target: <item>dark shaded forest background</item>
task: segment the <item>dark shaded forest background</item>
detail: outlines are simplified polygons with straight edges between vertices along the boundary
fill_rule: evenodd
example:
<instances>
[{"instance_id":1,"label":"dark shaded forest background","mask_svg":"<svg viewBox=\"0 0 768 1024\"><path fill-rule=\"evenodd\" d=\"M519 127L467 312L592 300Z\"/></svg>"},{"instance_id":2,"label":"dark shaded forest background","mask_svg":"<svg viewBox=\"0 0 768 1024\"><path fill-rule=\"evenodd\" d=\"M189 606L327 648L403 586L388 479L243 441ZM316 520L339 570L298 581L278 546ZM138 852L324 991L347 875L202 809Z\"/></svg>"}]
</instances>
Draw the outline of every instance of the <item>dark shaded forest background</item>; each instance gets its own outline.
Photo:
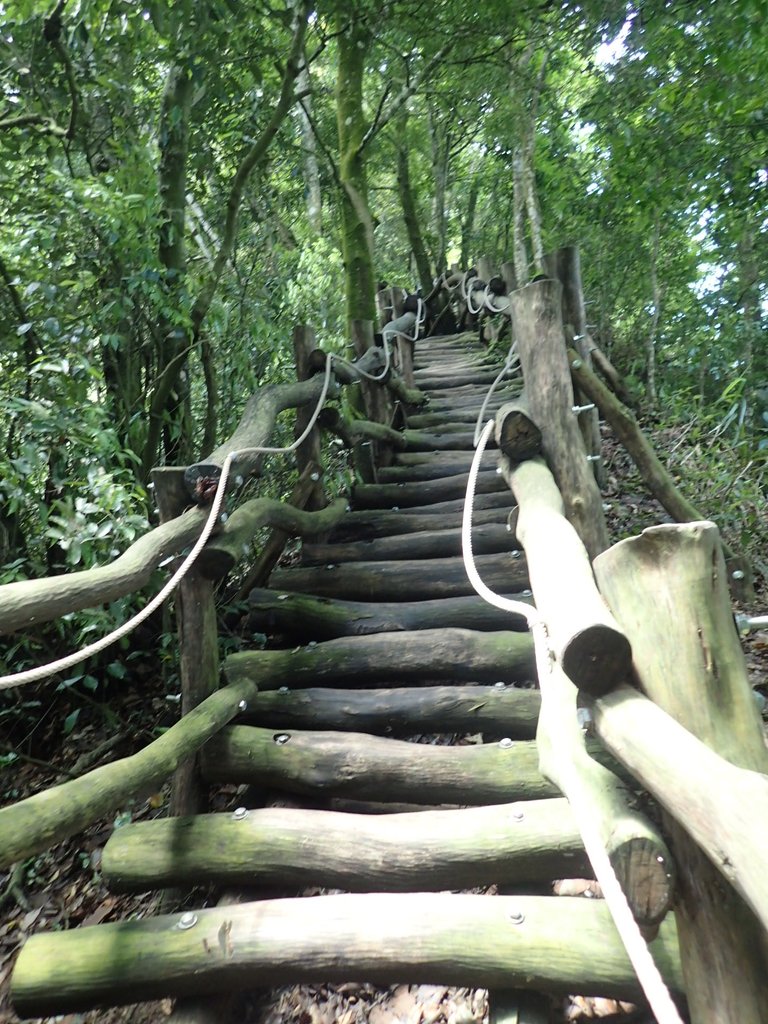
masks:
<instances>
[{"instance_id":1,"label":"dark shaded forest background","mask_svg":"<svg viewBox=\"0 0 768 1024\"><path fill-rule=\"evenodd\" d=\"M110 560L146 529L152 503L146 486L152 466L192 462L228 435L254 387L294 377L291 327L309 322L325 348L343 351L349 318L372 316L376 280L429 289L433 278L453 262L465 268L480 255L513 260L521 284L535 274L543 252L571 242L580 247L591 332L629 382L638 410L682 487L765 572L768 423L767 283L768 227L766 0L607 2L468 5L434 0L331 0L315 7L222 0L142 3L125 0L4 0L0 13L0 583L85 568ZM129 615L137 598L128 598L6 643L1 671L21 670L101 634ZM121 678L136 649L106 656L104 678ZM290 465L273 459L266 486L281 494L290 479ZM60 685L96 690L103 676L88 666ZM173 638L168 634L158 653L172 665Z\"/></svg>"}]
</instances>

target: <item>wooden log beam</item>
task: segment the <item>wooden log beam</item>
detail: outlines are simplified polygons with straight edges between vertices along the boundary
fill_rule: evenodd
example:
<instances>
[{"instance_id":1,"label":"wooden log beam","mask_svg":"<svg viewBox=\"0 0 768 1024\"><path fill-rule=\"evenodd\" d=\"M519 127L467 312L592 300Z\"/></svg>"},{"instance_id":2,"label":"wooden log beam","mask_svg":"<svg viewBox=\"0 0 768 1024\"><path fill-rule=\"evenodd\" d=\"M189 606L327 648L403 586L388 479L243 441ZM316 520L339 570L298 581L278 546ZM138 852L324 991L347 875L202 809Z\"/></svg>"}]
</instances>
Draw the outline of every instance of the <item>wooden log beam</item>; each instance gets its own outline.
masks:
<instances>
[{"instance_id":1,"label":"wooden log beam","mask_svg":"<svg viewBox=\"0 0 768 1024\"><path fill-rule=\"evenodd\" d=\"M68 932L37 933L26 942L14 971L11 994L16 1011L23 1017L77 1012L92 1007L165 997L299 982L366 981L380 983L440 983L482 987L523 987L565 994L573 991L632 999L640 992L634 973L603 902L561 897L487 897L478 894L417 894L351 894L245 904L143 920L104 924ZM679 992L682 984L673 922L665 922L650 949L669 985Z\"/></svg>"},{"instance_id":2,"label":"wooden log beam","mask_svg":"<svg viewBox=\"0 0 768 1024\"><path fill-rule=\"evenodd\" d=\"M91 824L122 807L131 800L156 791L182 761L191 756L217 731L237 715L257 691L252 682L244 682L215 692L156 740L134 754L98 768L76 779L50 788L0 810L0 867L5 867L47 849L56 843L87 828Z\"/></svg>"},{"instance_id":3,"label":"wooden log beam","mask_svg":"<svg viewBox=\"0 0 768 1024\"><path fill-rule=\"evenodd\" d=\"M436 451L450 449L473 451L475 446L473 432L466 429L466 425L456 424L453 428L447 423L439 435L408 429L403 432L406 444L406 449L410 451Z\"/></svg>"},{"instance_id":4,"label":"wooden log beam","mask_svg":"<svg viewBox=\"0 0 768 1024\"><path fill-rule=\"evenodd\" d=\"M542 452L541 430L533 420L524 391L515 401L506 403L498 409L495 415L495 437L499 450L515 464L538 455Z\"/></svg>"},{"instance_id":5,"label":"wooden log beam","mask_svg":"<svg viewBox=\"0 0 768 1024\"><path fill-rule=\"evenodd\" d=\"M567 675L578 688L596 697L629 678L632 670L632 653L629 641L597 590L587 553L575 529L566 519L561 495L549 470L541 460L534 459L514 467L505 459L502 464L503 472L518 502L516 533L526 552L530 581L538 611L547 628L549 645Z\"/></svg>"},{"instance_id":6,"label":"wooden log beam","mask_svg":"<svg viewBox=\"0 0 768 1024\"><path fill-rule=\"evenodd\" d=\"M353 487L351 499L355 509L390 508L395 505L401 508L429 504L463 497L465 495L469 473L461 473L453 476L420 482L388 484L358 484ZM496 473L479 475L476 486L476 494L486 494L505 490L505 483Z\"/></svg>"},{"instance_id":7,"label":"wooden log beam","mask_svg":"<svg viewBox=\"0 0 768 1024\"><path fill-rule=\"evenodd\" d=\"M364 679L368 686L376 681L446 679L475 681L488 680L518 681L531 678L534 671L532 641L529 635L509 631L483 632L451 628L410 632L382 633L368 636L340 638L291 650L238 652L229 656L224 664L229 682L239 682L244 679L260 683L261 688L272 689L284 683L295 685L327 678L333 681Z\"/></svg>"},{"instance_id":8,"label":"wooden log beam","mask_svg":"<svg viewBox=\"0 0 768 1024\"><path fill-rule=\"evenodd\" d=\"M533 282L513 293L512 302L514 332L517 339L525 381L527 398L534 419L541 429L543 450L564 500L566 515L579 534L592 559L607 547L609 542L600 493L591 470L573 409L574 395L566 353L561 314L561 285L556 281L545 279Z\"/></svg>"},{"instance_id":9,"label":"wooden log beam","mask_svg":"<svg viewBox=\"0 0 768 1024\"><path fill-rule=\"evenodd\" d=\"M342 417L338 410L330 406L321 411L318 421L320 427L338 436L348 448L353 448L356 444L366 440L385 444L396 450L403 450L406 446L406 440L402 433L386 425L362 419L348 420Z\"/></svg>"},{"instance_id":10,"label":"wooden log beam","mask_svg":"<svg viewBox=\"0 0 768 1024\"><path fill-rule=\"evenodd\" d=\"M560 794L556 787L539 773L537 748L534 742L516 741L507 746L497 743L449 747L376 737L365 734L290 730L285 732L246 726L233 726L219 732L205 748L202 758L204 775L210 782L245 784L272 787L299 794L321 794L367 800L405 801L420 804L458 803L471 806L513 800L541 799Z\"/></svg>"},{"instance_id":11,"label":"wooden log beam","mask_svg":"<svg viewBox=\"0 0 768 1024\"><path fill-rule=\"evenodd\" d=\"M305 511L287 503L265 498L256 498L243 504L233 512L219 533L202 551L196 564L201 574L209 580L218 580L225 576L248 554L253 537L258 530L265 526L281 530L291 536L317 536L328 531L341 520L347 509L347 498L339 498L323 509L315 511Z\"/></svg>"},{"instance_id":12,"label":"wooden log beam","mask_svg":"<svg viewBox=\"0 0 768 1024\"><path fill-rule=\"evenodd\" d=\"M460 558L432 558L423 562L377 561L331 565L324 570L318 568L290 568L274 571L271 580L274 589L344 600L361 601L415 601L469 595L475 592L467 577L463 562ZM526 560L513 557L514 552L491 555L478 555L475 560L482 579L497 592L519 592L529 588Z\"/></svg>"},{"instance_id":13,"label":"wooden log beam","mask_svg":"<svg viewBox=\"0 0 768 1024\"><path fill-rule=\"evenodd\" d=\"M676 521L681 523L703 521L707 518L680 492L669 473L658 458L647 438L639 426L633 412L621 403L585 364L575 351L569 350L568 356L574 379L591 401L595 403L629 454L651 492ZM744 597L752 593L750 568L740 554L723 543L728 569L731 592Z\"/></svg>"},{"instance_id":14,"label":"wooden log beam","mask_svg":"<svg viewBox=\"0 0 768 1024\"><path fill-rule=\"evenodd\" d=\"M760 919L764 928L768 927L768 882L764 869L764 857L768 844L768 779L766 775L732 765L691 734L648 698L631 687L623 686L591 703L595 732L606 749L648 790L699 845L723 875L746 900Z\"/></svg>"},{"instance_id":15,"label":"wooden log beam","mask_svg":"<svg viewBox=\"0 0 768 1024\"><path fill-rule=\"evenodd\" d=\"M443 459L433 455L431 462L414 466L408 465L396 465L382 468L378 474L378 483L403 483L428 481L467 473L472 460L471 453L465 452L455 456L451 459ZM480 467L480 473L496 472L498 457L497 452L486 452L483 457Z\"/></svg>"},{"instance_id":16,"label":"wooden log beam","mask_svg":"<svg viewBox=\"0 0 768 1024\"><path fill-rule=\"evenodd\" d=\"M195 508L150 531L135 542L113 562L108 565L48 578L15 582L0 587L0 635L49 621L68 613L110 602L127 594L140 590L150 582L153 574L160 564L193 543L201 533L207 517L205 510Z\"/></svg>"},{"instance_id":17,"label":"wooden log beam","mask_svg":"<svg viewBox=\"0 0 768 1024\"><path fill-rule=\"evenodd\" d=\"M323 687L300 690L284 688L259 693L239 719L242 723L272 728L331 729L339 731L364 732L394 737L411 736L421 733L483 733L485 738L532 739L535 735L541 701L540 692L499 683L491 686L453 684L442 686L350 691Z\"/></svg>"},{"instance_id":18,"label":"wooden log beam","mask_svg":"<svg viewBox=\"0 0 768 1024\"><path fill-rule=\"evenodd\" d=\"M324 640L347 636L369 635L377 633L453 627L487 631L502 630L527 631L527 622L524 616L494 608L477 595L433 600L388 602L360 602L333 600L301 593L282 593L269 589L254 589L250 595L251 612L248 616L248 627L257 632L295 636L305 642L311 639Z\"/></svg>"},{"instance_id":19,"label":"wooden log beam","mask_svg":"<svg viewBox=\"0 0 768 1024\"><path fill-rule=\"evenodd\" d=\"M352 542L371 540L381 537L406 536L422 532L439 532L459 528L461 521L461 509L450 511L426 514L411 510L407 512L374 510L348 513L331 532L331 542L342 542L347 538ZM473 526L498 525L506 518L507 510L499 508L475 508L473 516Z\"/></svg>"},{"instance_id":20,"label":"wooden log beam","mask_svg":"<svg viewBox=\"0 0 768 1024\"><path fill-rule=\"evenodd\" d=\"M383 892L455 890L494 882L508 884L564 877L581 877L589 870L576 823L565 799L553 799L455 810L431 810L382 816L289 808L252 809L240 816L228 813L170 818L127 825L115 831L103 851L102 874L110 889L121 892L182 885L278 885L282 888L319 886L357 892Z\"/></svg>"},{"instance_id":21,"label":"wooden log beam","mask_svg":"<svg viewBox=\"0 0 768 1024\"><path fill-rule=\"evenodd\" d=\"M425 530L416 534L344 543L304 544L302 548L302 564L307 566L356 561L422 559L461 555L461 530L449 530L431 531ZM473 553L486 554L513 550L519 546L513 533L502 523L474 526L472 534Z\"/></svg>"},{"instance_id":22,"label":"wooden log beam","mask_svg":"<svg viewBox=\"0 0 768 1024\"><path fill-rule=\"evenodd\" d=\"M595 564L601 588L633 641L637 677L644 691L679 723L733 765L748 771L768 787L768 759L760 716L753 697L725 583L726 571L716 527L709 522L656 527L611 548ZM762 906L756 906L759 919L685 832L692 829L691 817L703 817L703 807L691 807L686 818L669 818L667 823L681 878L677 915L682 961L694 1021L715 1024L756 1024L764 1018L768 997L768 944L765 899L768 888L761 872ZM752 806L749 844L734 830L730 836L741 858L765 829L757 803ZM707 775L707 784L716 792L725 780L721 772ZM725 848L718 854L728 856L729 877L739 864ZM740 797L731 792L725 799L731 802ZM674 783L683 784L678 771ZM707 819L701 822L711 832ZM653 737L654 748L661 738Z\"/></svg>"},{"instance_id":23,"label":"wooden log beam","mask_svg":"<svg viewBox=\"0 0 768 1024\"><path fill-rule=\"evenodd\" d=\"M292 339L297 376L298 380L306 380L312 376L310 357L315 345L315 332L309 325L296 325L293 330ZM300 475L308 465L322 466L322 455L320 431L315 425L310 433L296 450L295 456L297 468ZM316 511L325 507L326 503L321 476L319 472L312 482L312 489L306 500L305 507L308 511ZM303 435L308 426L314 410L304 407L297 409L294 431L296 440Z\"/></svg>"},{"instance_id":24,"label":"wooden log beam","mask_svg":"<svg viewBox=\"0 0 768 1024\"><path fill-rule=\"evenodd\" d=\"M539 678L542 704L536 736L542 774L553 782L568 799L581 825L597 833L624 892L631 911L639 925L649 928L661 921L670 909L675 893L675 872L673 858L657 827L643 814L633 807L634 798L614 773L588 755L583 731L577 719L577 690L557 663L546 657L540 661ZM546 663L548 669L542 673L541 663Z\"/></svg>"}]
</instances>

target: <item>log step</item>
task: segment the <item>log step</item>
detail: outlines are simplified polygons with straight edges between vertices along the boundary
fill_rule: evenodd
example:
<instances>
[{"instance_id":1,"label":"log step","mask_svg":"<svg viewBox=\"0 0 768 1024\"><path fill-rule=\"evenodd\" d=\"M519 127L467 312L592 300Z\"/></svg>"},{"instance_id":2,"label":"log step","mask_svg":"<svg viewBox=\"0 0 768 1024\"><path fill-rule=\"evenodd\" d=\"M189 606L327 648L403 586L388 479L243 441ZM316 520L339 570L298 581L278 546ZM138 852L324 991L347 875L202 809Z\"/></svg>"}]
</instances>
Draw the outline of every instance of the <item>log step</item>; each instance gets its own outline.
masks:
<instances>
[{"instance_id":1,"label":"log step","mask_svg":"<svg viewBox=\"0 0 768 1024\"><path fill-rule=\"evenodd\" d=\"M231 726L221 731L204 747L200 769L207 782L253 785L297 794L345 797L358 800L400 801L423 805L458 804L472 806L518 800L541 799L560 795L558 790L539 773L537 748L532 740L451 746L424 744L371 736L363 733L284 731L247 726Z\"/></svg>"},{"instance_id":2,"label":"log step","mask_svg":"<svg viewBox=\"0 0 768 1024\"><path fill-rule=\"evenodd\" d=\"M460 527L463 502L459 502L456 508L437 512L425 513L416 509L410 509L406 512L372 510L347 513L331 531L330 541L334 543L343 541L362 542L378 538L410 535L422 532L454 530ZM473 513L474 526L503 525L508 517L509 503L506 509L498 507L479 507L479 503L485 502L493 496L480 496Z\"/></svg>"},{"instance_id":3,"label":"log step","mask_svg":"<svg viewBox=\"0 0 768 1024\"><path fill-rule=\"evenodd\" d=\"M116 830L103 851L102 874L110 889L121 892L178 886L206 885L237 886L275 885L285 888L315 886L358 892L434 891L565 878L591 876L574 816L564 798L451 810L433 810L380 816L277 807L133 823Z\"/></svg>"},{"instance_id":4,"label":"log step","mask_svg":"<svg viewBox=\"0 0 768 1024\"><path fill-rule=\"evenodd\" d=\"M302 690L283 688L260 692L239 719L241 723L276 729L310 729L362 732L393 737L413 736L418 733L445 733L482 734L486 740L508 737L514 740L534 738L541 704L540 691L498 683L493 685L457 685L358 690L351 694L349 690L318 687Z\"/></svg>"},{"instance_id":5,"label":"log step","mask_svg":"<svg viewBox=\"0 0 768 1024\"><path fill-rule=\"evenodd\" d=\"M431 531L426 529L417 533L355 542L314 544L304 542L301 551L301 564L307 566L313 566L358 561L424 559L462 555L461 529ZM472 549L475 554L489 554L519 549L514 533L504 525L498 523L474 527L472 534Z\"/></svg>"},{"instance_id":6,"label":"log step","mask_svg":"<svg viewBox=\"0 0 768 1024\"><path fill-rule=\"evenodd\" d=\"M282 569L273 572L270 581L274 589L353 601L415 601L474 594L474 590L467 576L462 558L438 557L418 562L396 561L379 561L344 563L320 567ZM515 557L517 552L477 555L475 562L481 577L490 588L498 593L514 593L528 589L527 567L523 557Z\"/></svg>"},{"instance_id":7,"label":"log step","mask_svg":"<svg viewBox=\"0 0 768 1024\"><path fill-rule=\"evenodd\" d=\"M556 897L376 893L321 896L308 899L262 901L31 936L18 958L11 988L12 999L20 1016L39 1016L77 1012L93 1007L226 990L241 990L298 982L358 981L424 983L480 987L525 988L562 994L577 991L629 999L638 997L638 982L603 901ZM650 946L654 958L671 989L681 992L682 980L674 921L669 917Z\"/></svg>"},{"instance_id":8,"label":"log step","mask_svg":"<svg viewBox=\"0 0 768 1024\"><path fill-rule=\"evenodd\" d=\"M529 634L508 631L484 632L452 628L405 632L379 633L369 636L345 637L286 650L238 652L225 659L224 670L230 683L246 680L256 683L263 689L273 689L284 684L297 685L313 683L326 677L334 681L364 679L368 683L399 681L415 683L440 680L521 682L535 678L535 665L532 640Z\"/></svg>"},{"instance_id":9,"label":"log step","mask_svg":"<svg viewBox=\"0 0 768 1024\"><path fill-rule=\"evenodd\" d=\"M384 509L396 507L403 508L428 505L464 497L467 488L468 472L427 481L373 484L356 484L352 490L351 501L356 510L379 508ZM477 479L476 494L502 493L509 503L510 497L509 490L505 482L498 473L481 473Z\"/></svg>"},{"instance_id":10,"label":"log step","mask_svg":"<svg viewBox=\"0 0 768 1024\"><path fill-rule=\"evenodd\" d=\"M301 593L282 593L269 589L254 589L249 596L251 611L248 617L248 628L255 632L299 638L302 643L345 637L449 627L487 631L503 630L528 631L525 617L495 608L479 597L470 595L460 597L408 602L362 602L331 600ZM530 602L530 598L513 594L515 599Z\"/></svg>"}]
</instances>

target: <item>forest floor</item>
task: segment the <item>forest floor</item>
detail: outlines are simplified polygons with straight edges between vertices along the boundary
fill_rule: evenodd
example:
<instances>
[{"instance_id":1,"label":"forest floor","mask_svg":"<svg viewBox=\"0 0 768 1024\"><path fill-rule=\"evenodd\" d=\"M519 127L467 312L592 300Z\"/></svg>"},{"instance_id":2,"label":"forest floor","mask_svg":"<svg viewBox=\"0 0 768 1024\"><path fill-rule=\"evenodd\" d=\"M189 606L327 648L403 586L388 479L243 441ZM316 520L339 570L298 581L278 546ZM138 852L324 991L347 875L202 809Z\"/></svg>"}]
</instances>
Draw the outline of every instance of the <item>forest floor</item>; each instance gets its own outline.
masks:
<instances>
[{"instance_id":1,"label":"forest floor","mask_svg":"<svg viewBox=\"0 0 768 1024\"><path fill-rule=\"evenodd\" d=\"M160 898L155 894L113 896L103 884L99 868L101 851L116 822L109 820L0 875L0 1024L17 1021L8 1000L9 979L16 953L28 936L39 930L64 929L157 913ZM52 702L12 744L20 758L0 772L0 805L6 805L64 780L85 753L109 748L102 762L131 753L174 719L174 706L167 701L167 686L154 670L146 668L110 688L107 708L95 702L81 714L76 727L65 737L61 725L68 711L59 701ZM480 1024L488 1021L488 1000L486 991L430 986L394 986L386 990L362 983L339 986L295 986L268 993L258 993L243 1000L236 1019L247 1024ZM662 508L648 497L627 456L608 434L604 437L608 482L603 495L612 536L616 540L639 532L648 526L671 521ZM61 1024L155 1024L171 1014L171 1001L54 1018ZM625 1022L651 1019L611 1000L587 1000L576 996L560 1002L563 1021L605 1018ZM744 638L744 650L753 687L768 697L768 633L761 631ZM133 821L164 815L170 791L166 788L130 810ZM768 584L758 577L754 613L763 614L768 606ZM234 806L235 787L221 788L216 795L216 810ZM593 882L569 887L568 894L599 895Z\"/></svg>"}]
</instances>

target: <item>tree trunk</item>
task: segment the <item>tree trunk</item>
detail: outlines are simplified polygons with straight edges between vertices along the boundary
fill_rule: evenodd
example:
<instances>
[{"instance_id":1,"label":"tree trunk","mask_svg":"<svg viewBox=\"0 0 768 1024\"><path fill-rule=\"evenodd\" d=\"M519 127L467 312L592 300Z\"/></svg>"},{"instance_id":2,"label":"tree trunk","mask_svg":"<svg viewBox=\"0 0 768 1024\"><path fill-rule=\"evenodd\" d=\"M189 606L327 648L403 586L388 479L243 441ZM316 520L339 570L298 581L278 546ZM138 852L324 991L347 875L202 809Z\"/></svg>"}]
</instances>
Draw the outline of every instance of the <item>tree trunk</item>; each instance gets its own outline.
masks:
<instances>
[{"instance_id":1,"label":"tree trunk","mask_svg":"<svg viewBox=\"0 0 768 1024\"><path fill-rule=\"evenodd\" d=\"M650 266L650 275L653 311L646 339L646 394L648 406L652 410L656 409L658 401L656 378L656 345L661 313L662 293L658 276L658 265L660 245L660 216L657 212L655 217L651 241Z\"/></svg>"},{"instance_id":2,"label":"tree trunk","mask_svg":"<svg viewBox=\"0 0 768 1024\"><path fill-rule=\"evenodd\" d=\"M423 238L410 176L408 137L408 115L405 107L399 121L397 147L397 183L407 234L415 262L421 289L425 296L432 290L432 273Z\"/></svg>"},{"instance_id":3,"label":"tree trunk","mask_svg":"<svg viewBox=\"0 0 768 1024\"><path fill-rule=\"evenodd\" d=\"M338 66L336 85L336 104L339 151L339 164L342 249L348 330L354 320L375 320L375 286L373 260L373 221L369 210L366 162L362 145L365 132L363 104L363 75L366 55L370 41L370 30L360 17L354 14L349 22L349 12L345 11L340 15L340 33L337 38Z\"/></svg>"}]
</instances>

